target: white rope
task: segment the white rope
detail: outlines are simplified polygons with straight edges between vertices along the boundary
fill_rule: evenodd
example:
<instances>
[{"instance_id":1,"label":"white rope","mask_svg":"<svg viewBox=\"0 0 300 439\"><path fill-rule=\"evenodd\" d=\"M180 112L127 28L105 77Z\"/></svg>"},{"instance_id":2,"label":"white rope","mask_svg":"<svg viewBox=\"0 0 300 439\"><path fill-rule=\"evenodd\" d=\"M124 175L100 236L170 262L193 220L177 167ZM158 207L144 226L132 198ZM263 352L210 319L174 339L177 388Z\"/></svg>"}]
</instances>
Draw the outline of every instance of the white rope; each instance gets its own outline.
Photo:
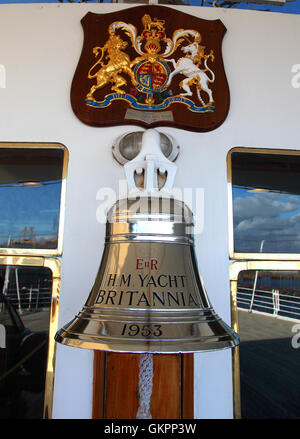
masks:
<instances>
[{"instance_id":1,"label":"white rope","mask_svg":"<svg viewBox=\"0 0 300 439\"><path fill-rule=\"evenodd\" d=\"M138 395L139 406L136 417L138 419L152 419L150 408L151 398L152 392L153 370L153 354L141 354L139 364L139 372Z\"/></svg>"}]
</instances>

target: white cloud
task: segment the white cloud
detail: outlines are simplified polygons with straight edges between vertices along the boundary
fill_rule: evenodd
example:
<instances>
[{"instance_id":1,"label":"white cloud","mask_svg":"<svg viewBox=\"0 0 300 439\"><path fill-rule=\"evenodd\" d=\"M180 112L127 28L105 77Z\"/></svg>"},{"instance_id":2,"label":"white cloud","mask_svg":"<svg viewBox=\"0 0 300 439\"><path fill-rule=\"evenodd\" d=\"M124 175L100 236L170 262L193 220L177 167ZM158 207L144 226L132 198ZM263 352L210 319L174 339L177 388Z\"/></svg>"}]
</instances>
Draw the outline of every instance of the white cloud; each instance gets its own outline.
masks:
<instances>
[{"instance_id":1,"label":"white cloud","mask_svg":"<svg viewBox=\"0 0 300 439\"><path fill-rule=\"evenodd\" d=\"M300 252L300 197L293 195L285 195L278 193L258 193L236 198L234 201L234 223L235 227L234 231L236 251L259 251L262 240L265 240L264 249L267 252Z\"/></svg>"},{"instance_id":2,"label":"white cloud","mask_svg":"<svg viewBox=\"0 0 300 439\"><path fill-rule=\"evenodd\" d=\"M236 220L241 221L250 217L259 217L263 218L270 217L276 217L283 213L288 213L300 209L300 201L299 197L287 195L287 196L283 198L282 194L272 193L260 193L245 197L239 197L234 200L234 216Z\"/></svg>"}]
</instances>

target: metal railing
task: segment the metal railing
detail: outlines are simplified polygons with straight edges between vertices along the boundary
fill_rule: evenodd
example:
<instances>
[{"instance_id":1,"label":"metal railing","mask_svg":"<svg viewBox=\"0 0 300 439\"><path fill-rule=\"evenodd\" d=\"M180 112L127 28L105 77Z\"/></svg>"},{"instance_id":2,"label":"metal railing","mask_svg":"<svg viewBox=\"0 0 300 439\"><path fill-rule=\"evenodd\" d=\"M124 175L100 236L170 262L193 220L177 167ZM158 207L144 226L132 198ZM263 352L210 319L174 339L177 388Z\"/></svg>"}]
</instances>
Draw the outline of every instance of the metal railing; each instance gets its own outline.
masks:
<instances>
[{"instance_id":1,"label":"metal railing","mask_svg":"<svg viewBox=\"0 0 300 439\"><path fill-rule=\"evenodd\" d=\"M259 288L255 289L250 287L245 287L239 286L237 292L237 305L238 309L241 309L274 316L279 318L300 321L300 296L292 293L285 290L281 290L276 288L267 290L268 289Z\"/></svg>"},{"instance_id":2,"label":"metal railing","mask_svg":"<svg viewBox=\"0 0 300 439\"><path fill-rule=\"evenodd\" d=\"M19 291L16 287L14 288L10 288L7 295L11 302L20 313L27 311L33 312L36 311L49 308L51 306L51 302L52 290L51 285L47 286L35 285L29 285L27 286L22 286Z\"/></svg>"},{"instance_id":3,"label":"metal railing","mask_svg":"<svg viewBox=\"0 0 300 439\"><path fill-rule=\"evenodd\" d=\"M33 312L47 309L51 306L52 288L52 279L50 273L44 271L39 269L25 270L17 266L6 266L0 275L3 280L3 285L1 293L8 297L11 303L19 313L26 312Z\"/></svg>"}]
</instances>

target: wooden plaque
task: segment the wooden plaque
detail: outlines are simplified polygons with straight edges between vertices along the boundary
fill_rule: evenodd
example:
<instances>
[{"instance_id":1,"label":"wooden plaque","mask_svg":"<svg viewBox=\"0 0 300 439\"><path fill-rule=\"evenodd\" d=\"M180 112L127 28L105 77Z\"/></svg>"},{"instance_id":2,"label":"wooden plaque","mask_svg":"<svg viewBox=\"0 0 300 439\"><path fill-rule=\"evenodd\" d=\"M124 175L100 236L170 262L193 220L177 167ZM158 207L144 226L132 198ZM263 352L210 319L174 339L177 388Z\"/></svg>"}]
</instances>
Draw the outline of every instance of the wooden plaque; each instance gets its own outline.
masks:
<instances>
[{"instance_id":1,"label":"wooden plaque","mask_svg":"<svg viewBox=\"0 0 300 439\"><path fill-rule=\"evenodd\" d=\"M199 132L211 131L223 123L229 110L229 90L222 59L221 45L226 29L221 20L204 20L167 7L151 5L135 7L108 14L97 14L89 12L81 21L84 32L83 48L71 87L71 102L74 113L83 122L89 125L98 127L135 124L145 127L168 126Z\"/></svg>"}]
</instances>

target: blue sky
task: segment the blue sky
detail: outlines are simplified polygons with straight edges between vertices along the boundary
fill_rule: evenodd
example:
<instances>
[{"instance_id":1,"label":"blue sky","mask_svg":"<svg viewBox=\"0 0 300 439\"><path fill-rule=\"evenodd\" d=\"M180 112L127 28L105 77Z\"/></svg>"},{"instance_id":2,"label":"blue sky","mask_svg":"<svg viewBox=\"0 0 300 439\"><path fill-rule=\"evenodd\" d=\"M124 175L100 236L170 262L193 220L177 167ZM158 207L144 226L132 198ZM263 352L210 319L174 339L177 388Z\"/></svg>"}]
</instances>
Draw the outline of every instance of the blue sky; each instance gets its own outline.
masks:
<instances>
[{"instance_id":1,"label":"blue sky","mask_svg":"<svg viewBox=\"0 0 300 439\"><path fill-rule=\"evenodd\" d=\"M9 235L14 239L17 239L26 226L34 228L34 233L38 241L57 237L60 205L61 185L61 181L52 181L48 182L44 182L42 186L34 187L23 187L17 184L5 185L0 185L0 206L6 206L1 212L0 223L0 247L3 242L7 242Z\"/></svg>"},{"instance_id":2,"label":"blue sky","mask_svg":"<svg viewBox=\"0 0 300 439\"><path fill-rule=\"evenodd\" d=\"M262 10L272 12L277 12L295 14L300 14L300 0L295 0L293 1L288 1L282 6L265 5L261 5L254 3L248 2L248 6L246 2L241 3L240 5L234 6L234 8L243 9L251 9ZM37 0L0 0L0 4L7 4L18 3L22 4L39 3L59 3L59 0L49 0L45 1ZM190 0L190 5L196 6L201 4L201 0ZM209 6L209 0L204 0L204 6ZM88 3L97 3L97 0L89 0ZM110 3L110 0L103 0L104 3ZM64 3L68 3L68 1L64 0ZM217 0L218 4L222 0ZM74 0L77 2L79 0Z\"/></svg>"}]
</instances>

